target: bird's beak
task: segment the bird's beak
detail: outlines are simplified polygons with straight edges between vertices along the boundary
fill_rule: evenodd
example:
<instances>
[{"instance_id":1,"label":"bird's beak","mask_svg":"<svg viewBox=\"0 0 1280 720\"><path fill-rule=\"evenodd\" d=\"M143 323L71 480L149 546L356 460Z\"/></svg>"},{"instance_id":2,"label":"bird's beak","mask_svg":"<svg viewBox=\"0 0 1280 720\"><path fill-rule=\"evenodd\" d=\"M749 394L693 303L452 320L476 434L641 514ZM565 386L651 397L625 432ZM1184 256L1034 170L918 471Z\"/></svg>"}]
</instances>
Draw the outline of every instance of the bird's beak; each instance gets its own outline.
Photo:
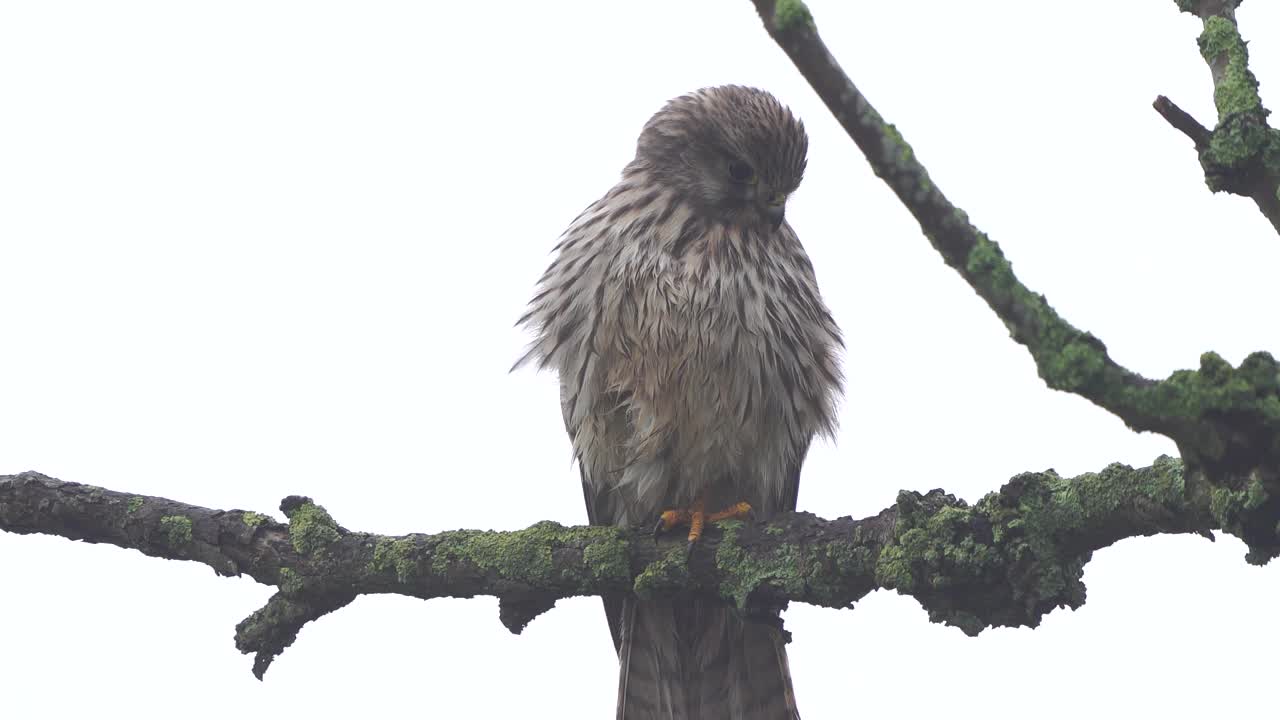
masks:
<instances>
[{"instance_id":1,"label":"bird's beak","mask_svg":"<svg viewBox=\"0 0 1280 720\"><path fill-rule=\"evenodd\" d=\"M765 213L775 230L780 227L784 219L787 194L779 192L771 192L766 197Z\"/></svg>"}]
</instances>

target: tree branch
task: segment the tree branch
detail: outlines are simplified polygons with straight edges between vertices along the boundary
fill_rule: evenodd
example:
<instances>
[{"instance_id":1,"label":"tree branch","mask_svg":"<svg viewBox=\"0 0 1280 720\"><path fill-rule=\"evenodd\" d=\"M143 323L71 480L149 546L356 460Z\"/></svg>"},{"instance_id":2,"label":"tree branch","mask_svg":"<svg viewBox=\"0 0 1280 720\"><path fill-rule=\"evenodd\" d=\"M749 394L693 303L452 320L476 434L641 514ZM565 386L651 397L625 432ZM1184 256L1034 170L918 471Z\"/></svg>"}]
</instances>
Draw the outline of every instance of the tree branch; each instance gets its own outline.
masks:
<instances>
[{"instance_id":1,"label":"tree branch","mask_svg":"<svg viewBox=\"0 0 1280 720\"><path fill-rule=\"evenodd\" d=\"M825 520L806 513L790 513L765 524L724 522L690 551L682 536L654 539L647 528L565 527L549 521L511 532L465 530L396 536L349 531L308 498L290 497L281 502L288 524L255 512L208 509L168 499L134 495L54 479L34 472L0 477L0 530L21 534L40 533L134 549L151 556L205 563L221 575L244 574L279 589L266 605L237 626L236 645L244 653L255 653L254 672L259 679L305 623L337 610L362 594L393 593L421 598L498 596L502 623L516 632L564 597L633 592L646 597L692 594L721 598L751 617L793 601L844 609L876 588L892 589L920 600L932 620L955 626L972 635L990 626L1034 626L1056 606L1079 607L1086 597L1081 573L1092 552L1127 537L1208 531L1214 527L1213 492L1175 459L1164 457L1140 470L1117 464L1067 480L1050 471L1019 475L972 506L938 489L925 494L903 491L893 506L870 518Z\"/></svg>"},{"instance_id":2,"label":"tree branch","mask_svg":"<svg viewBox=\"0 0 1280 720\"><path fill-rule=\"evenodd\" d=\"M1192 116L1165 96L1159 95L1153 103L1153 108L1172 126L1189 137L1193 142L1196 149L1201 150L1208 146L1212 136L1212 132L1201 124Z\"/></svg>"},{"instance_id":3,"label":"tree branch","mask_svg":"<svg viewBox=\"0 0 1280 720\"><path fill-rule=\"evenodd\" d=\"M966 214L947 200L897 129L885 121L845 73L820 38L809 10L800 0L752 0L770 35L789 57L869 161L874 172L890 186L947 264L957 271L1004 322L1014 340L1028 348L1041 377L1050 388L1078 394L1120 417L1132 430L1158 432L1174 440L1191 473L1201 473L1232 502L1214 506L1233 509L1218 516L1219 527L1242 538L1250 546L1249 561L1262 563L1280 554L1280 366L1267 352L1254 353L1235 369L1215 353L1204 353L1198 371L1178 371L1162 382L1146 379L1111 360L1102 341L1065 321L1042 296L1020 283L998 245L970 223ZM1226 135L1221 122L1209 146ZM1243 63L1243 44L1230 52Z\"/></svg>"},{"instance_id":4,"label":"tree branch","mask_svg":"<svg viewBox=\"0 0 1280 720\"><path fill-rule=\"evenodd\" d=\"M1249 69L1247 45L1240 35L1235 15L1240 0L1175 0L1180 10L1201 18L1204 29L1198 40L1200 51L1210 69L1215 90L1214 98L1218 116L1217 125L1205 143L1197 142L1196 146L1208 187L1215 192L1223 191L1252 198L1276 230L1280 233L1280 131L1269 126L1266 120L1269 112L1263 105L1258 90L1258 81Z\"/></svg>"}]
</instances>

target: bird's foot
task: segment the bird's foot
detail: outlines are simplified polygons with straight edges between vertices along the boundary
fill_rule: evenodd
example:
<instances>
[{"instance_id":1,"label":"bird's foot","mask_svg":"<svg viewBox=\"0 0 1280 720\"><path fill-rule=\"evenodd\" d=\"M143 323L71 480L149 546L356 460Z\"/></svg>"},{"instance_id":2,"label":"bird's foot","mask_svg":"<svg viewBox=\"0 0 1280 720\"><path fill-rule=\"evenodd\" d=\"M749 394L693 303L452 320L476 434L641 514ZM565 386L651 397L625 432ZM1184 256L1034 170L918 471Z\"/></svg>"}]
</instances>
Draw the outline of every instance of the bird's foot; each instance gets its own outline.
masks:
<instances>
[{"instance_id":1,"label":"bird's foot","mask_svg":"<svg viewBox=\"0 0 1280 720\"><path fill-rule=\"evenodd\" d=\"M661 533L683 525L689 525L688 541L691 546L701 538L707 521L713 523L731 519L745 519L750 515L752 508L748 502L740 502L720 511L709 513L705 512L705 502L698 498L690 509L672 509L664 511L660 516L654 530L655 537Z\"/></svg>"}]
</instances>

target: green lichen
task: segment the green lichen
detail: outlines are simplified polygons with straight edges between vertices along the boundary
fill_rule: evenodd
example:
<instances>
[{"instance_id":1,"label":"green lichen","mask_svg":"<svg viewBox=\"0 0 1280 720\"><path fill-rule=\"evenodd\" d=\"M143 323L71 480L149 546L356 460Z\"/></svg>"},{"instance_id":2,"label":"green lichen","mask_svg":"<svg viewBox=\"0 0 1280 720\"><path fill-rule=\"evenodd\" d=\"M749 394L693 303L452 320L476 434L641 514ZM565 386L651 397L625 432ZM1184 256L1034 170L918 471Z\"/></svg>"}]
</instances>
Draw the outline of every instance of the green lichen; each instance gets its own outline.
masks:
<instances>
[{"instance_id":1,"label":"green lichen","mask_svg":"<svg viewBox=\"0 0 1280 720\"><path fill-rule=\"evenodd\" d=\"M1245 503L1242 493L1222 487L1214 487L1210 495L1210 512L1220 526L1224 527L1234 523L1240 512L1244 507Z\"/></svg>"},{"instance_id":2,"label":"green lichen","mask_svg":"<svg viewBox=\"0 0 1280 720\"><path fill-rule=\"evenodd\" d=\"M1194 439L1199 452L1209 459L1221 458L1228 444L1208 422L1185 423L1204 420L1209 414L1244 413L1257 415L1266 426L1280 430L1280 390L1275 359L1263 352L1249 356L1238 371L1212 352L1202 356L1200 372L1184 371L1174 372L1167 380L1153 385L1135 383L1108 362L1105 345L1061 319L1043 297L1021 286L997 244L979 233L967 256L964 272L985 299L1000 312L1016 306L1020 322L1011 328L1015 340L1029 347L1040 375L1049 387L1090 397L1105 407L1131 411L1127 416L1143 418L1147 424L1134 429L1147 430L1166 428L1172 423L1196 428L1200 435Z\"/></svg>"},{"instance_id":3,"label":"green lichen","mask_svg":"<svg viewBox=\"0 0 1280 720\"><path fill-rule=\"evenodd\" d=\"M1210 492L1210 512L1216 523L1224 531L1246 540L1249 544L1249 551L1246 555L1246 562L1259 565L1265 564L1277 555L1277 541L1280 537L1280 523L1272 527L1276 498L1273 492L1263 481L1257 472L1253 472L1243 479L1238 489L1216 486Z\"/></svg>"},{"instance_id":4,"label":"green lichen","mask_svg":"<svg viewBox=\"0 0 1280 720\"><path fill-rule=\"evenodd\" d=\"M451 531L436 536L431 554L432 572L439 574L447 573L452 563L467 562L484 569L497 572L503 579L537 585L558 584L573 587L581 584L584 572L599 580L624 584L629 578L627 543L617 529L604 527L568 528L555 522L543 521L521 531L509 532L477 531ZM569 563L557 568L553 560L553 552L566 547L582 547L586 571L580 565Z\"/></svg>"},{"instance_id":5,"label":"green lichen","mask_svg":"<svg viewBox=\"0 0 1280 720\"><path fill-rule=\"evenodd\" d=\"M1202 55L1215 71L1214 97L1219 119L1203 158L1207 167L1206 180L1214 191L1225 189L1225 181L1231 174L1223 170L1239 169L1260 161L1274 172L1280 172L1280 166L1270 160L1280 148L1276 145L1275 132L1266 126L1266 112L1259 96L1257 79L1249 69L1247 45L1241 37L1234 21L1216 14L1205 20L1204 29L1198 40Z\"/></svg>"},{"instance_id":6,"label":"green lichen","mask_svg":"<svg viewBox=\"0 0 1280 720\"><path fill-rule=\"evenodd\" d=\"M1204 21L1204 30L1198 40L1203 57L1211 63L1219 62L1225 57L1226 67L1215 89L1215 104L1221 117L1236 113L1257 112L1262 106L1258 91L1258 82L1248 67L1248 56L1246 44L1241 37L1234 22L1223 16L1213 16Z\"/></svg>"},{"instance_id":7,"label":"green lichen","mask_svg":"<svg viewBox=\"0 0 1280 720\"><path fill-rule=\"evenodd\" d=\"M1199 371L1184 370L1175 372L1167 379L1151 387L1129 386L1117 389L1117 394L1125 404L1135 408L1140 413L1164 423L1231 416L1252 418L1261 428L1280 429L1280 384L1277 380L1277 362L1267 353L1261 352L1250 355L1236 369L1215 353L1202 354ZM1229 438L1223 435L1219 425L1200 421L1195 426L1198 432L1193 447L1202 460L1217 461L1223 459L1227 451Z\"/></svg>"},{"instance_id":8,"label":"green lichen","mask_svg":"<svg viewBox=\"0 0 1280 720\"><path fill-rule=\"evenodd\" d=\"M1014 479L1019 489L1017 504L1010 506L1007 492L989 494L976 507L998 527L1002 554L1011 558L1037 558L1034 576L1023 579L1023 591L1036 599L1053 599L1071 604L1083 601L1083 587L1079 582L1082 567L1088 556L1060 556L1066 535L1087 534L1094 523L1100 523L1120 513L1122 507L1140 497L1155 507L1178 507L1184 499L1184 477L1181 461L1162 455L1151 467L1137 470L1121 464L1112 464L1099 473L1086 473L1071 479L1064 479L1052 472L1022 475Z\"/></svg>"},{"instance_id":9,"label":"green lichen","mask_svg":"<svg viewBox=\"0 0 1280 720\"><path fill-rule=\"evenodd\" d=\"M278 586L281 591L287 594L297 593L303 590L304 584L302 576L298 573L290 568L286 568L279 569L278 578Z\"/></svg>"},{"instance_id":10,"label":"green lichen","mask_svg":"<svg viewBox=\"0 0 1280 720\"><path fill-rule=\"evenodd\" d=\"M370 570L376 573L394 569L399 583L411 583L418 575L418 564L416 546L411 540L382 538L376 544Z\"/></svg>"},{"instance_id":11,"label":"green lichen","mask_svg":"<svg viewBox=\"0 0 1280 720\"><path fill-rule=\"evenodd\" d=\"M999 311L1014 304L1022 317L1020 326L1012 328L1015 340L1027 346L1036 362L1039 374L1049 387L1068 392L1089 393L1107 381L1105 346L1090 334L1079 331L1061 318L1041 295L1032 292L1019 283L997 243L979 232L966 258L965 272L985 299ZM967 222L967 218L955 217L954 223Z\"/></svg>"},{"instance_id":12,"label":"green lichen","mask_svg":"<svg viewBox=\"0 0 1280 720\"><path fill-rule=\"evenodd\" d=\"M876 566L876 579L882 586L908 592L919 590L926 579L931 589L941 591L961 583L963 579L981 575L996 559L989 546L976 540L967 530L973 522L973 509L962 505L941 507L931 514L921 511L912 494L902 493L899 497L900 520L895 530L895 542L889 544L882 550Z\"/></svg>"},{"instance_id":13,"label":"green lichen","mask_svg":"<svg viewBox=\"0 0 1280 720\"><path fill-rule=\"evenodd\" d=\"M898 516L891 541L882 548L874 569L878 585L915 596L927 608L931 620L955 626L971 635L988 626L1036 626L1043 614L1059 606L1077 607L1084 601L1083 566L1091 554L1081 548L1085 539L1130 506L1177 509L1186 499L1182 463L1164 456L1150 467L1137 470L1118 464L1068 480L1051 471L1021 474L971 507L938 491L923 496L908 491L898 494Z\"/></svg>"},{"instance_id":14,"label":"green lichen","mask_svg":"<svg viewBox=\"0 0 1280 720\"><path fill-rule=\"evenodd\" d=\"M900 541L885 546L881 551L876 564L876 581L878 585L887 589L893 589L908 595L914 588L915 583L912 570L912 558L905 546Z\"/></svg>"},{"instance_id":15,"label":"green lichen","mask_svg":"<svg viewBox=\"0 0 1280 720\"><path fill-rule=\"evenodd\" d=\"M661 557L649 564L635 579L632 590L641 598L651 598L663 591L685 586L689 578L687 549L677 546L670 549Z\"/></svg>"},{"instance_id":16,"label":"green lichen","mask_svg":"<svg viewBox=\"0 0 1280 720\"><path fill-rule=\"evenodd\" d=\"M1000 300L1009 300L1013 291L1018 286L1018 282L1012 271L1010 263L1006 260L998 244L990 240L985 233L978 233L977 240L968 255L966 263L966 273L972 277L980 279L987 288ZM955 218L956 223L968 224L964 219Z\"/></svg>"},{"instance_id":17,"label":"green lichen","mask_svg":"<svg viewBox=\"0 0 1280 720\"><path fill-rule=\"evenodd\" d=\"M1262 113L1252 114L1232 114L1222 119L1214 130L1204 158L1211 171L1206 178L1211 190L1217 191L1227 188L1226 179L1230 177L1226 170L1248 167L1258 159L1266 157L1269 150L1270 130L1264 125Z\"/></svg>"},{"instance_id":18,"label":"green lichen","mask_svg":"<svg viewBox=\"0 0 1280 720\"><path fill-rule=\"evenodd\" d=\"M140 496L133 496L128 500L127 507L127 513L132 514L138 511L143 506L145 499Z\"/></svg>"},{"instance_id":19,"label":"green lichen","mask_svg":"<svg viewBox=\"0 0 1280 720\"><path fill-rule=\"evenodd\" d=\"M746 552L738 543L738 534L743 525L741 521L732 520L719 523L723 533L716 555L716 564L721 576L720 595L733 603L740 609L746 609L748 597L759 587L766 584L780 588L789 594L800 594L804 588L804 579L801 573L800 552L793 543L783 543L764 557Z\"/></svg>"},{"instance_id":20,"label":"green lichen","mask_svg":"<svg viewBox=\"0 0 1280 720\"><path fill-rule=\"evenodd\" d=\"M267 516L256 512L246 511L242 513L241 518L244 523L251 528L255 529L268 520Z\"/></svg>"},{"instance_id":21,"label":"green lichen","mask_svg":"<svg viewBox=\"0 0 1280 720\"><path fill-rule=\"evenodd\" d=\"M303 555L312 555L321 551L340 537L336 523L324 508L311 502L305 502L288 512L290 539L295 550Z\"/></svg>"},{"instance_id":22,"label":"green lichen","mask_svg":"<svg viewBox=\"0 0 1280 720\"><path fill-rule=\"evenodd\" d=\"M871 550L864 546L860 527L856 527L849 540L835 540L813 548L803 564L803 575L814 600L825 607L844 607L863 596L871 587L851 587L841 582L841 578L863 578L873 574L875 559Z\"/></svg>"},{"instance_id":23,"label":"green lichen","mask_svg":"<svg viewBox=\"0 0 1280 720\"><path fill-rule=\"evenodd\" d=\"M915 198L916 202L927 202L931 194L934 190L934 186L928 174L921 168L917 178L917 184Z\"/></svg>"},{"instance_id":24,"label":"green lichen","mask_svg":"<svg viewBox=\"0 0 1280 720\"><path fill-rule=\"evenodd\" d=\"M630 577L630 568L626 542L619 539L613 539L602 542L592 543L583 549L583 559L587 566L590 573L597 579L624 582Z\"/></svg>"},{"instance_id":25,"label":"green lichen","mask_svg":"<svg viewBox=\"0 0 1280 720\"><path fill-rule=\"evenodd\" d=\"M884 148L884 157L894 164L897 171L905 176L915 166L913 149L894 125L889 123L882 123L881 130L881 137Z\"/></svg>"},{"instance_id":26,"label":"green lichen","mask_svg":"<svg viewBox=\"0 0 1280 720\"><path fill-rule=\"evenodd\" d=\"M160 529L165 542L171 548L180 549L191 543L193 526L189 518L177 515L161 517L160 522Z\"/></svg>"},{"instance_id":27,"label":"green lichen","mask_svg":"<svg viewBox=\"0 0 1280 720\"><path fill-rule=\"evenodd\" d=\"M813 28L813 18L808 8L802 0L777 0L774 10L774 24L779 31L786 32L799 27Z\"/></svg>"},{"instance_id":28,"label":"green lichen","mask_svg":"<svg viewBox=\"0 0 1280 720\"><path fill-rule=\"evenodd\" d=\"M1095 378L1099 377L1104 369L1105 361L1103 353L1099 352L1096 346L1082 339L1073 339L1067 343L1056 356L1055 363L1051 364L1048 372L1055 378L1053 386L1059 389L1072 392L1088 386Z\"/></svg>"}]
</instances>

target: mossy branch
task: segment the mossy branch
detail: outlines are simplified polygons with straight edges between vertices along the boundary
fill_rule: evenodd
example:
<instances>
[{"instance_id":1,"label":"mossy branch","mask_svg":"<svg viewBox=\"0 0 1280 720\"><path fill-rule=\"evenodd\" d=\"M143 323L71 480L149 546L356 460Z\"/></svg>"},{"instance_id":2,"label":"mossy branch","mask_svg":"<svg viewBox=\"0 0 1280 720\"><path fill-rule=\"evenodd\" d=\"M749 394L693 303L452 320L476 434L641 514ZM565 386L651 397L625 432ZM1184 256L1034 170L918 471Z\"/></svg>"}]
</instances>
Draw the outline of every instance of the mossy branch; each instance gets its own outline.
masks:
<instances>
[{"instance_id":1,"label":"mossy branch","mask_svg":"<svg viewBox=\"0 0 1280 720\"><path fill-rule=\"evenodd\" d=\"M874 172L890 186L947 264L960 274L1005 324L1014 340L1028 348L1041 377L1050 388L1077 394L1115 414L1134 430L1157 432L1174 440L1190 471L1201 474L1223 493L1238 493L1255 486L1258 501L1234 515L1222 528L1244 539L1251 549L1251 559L1261 562L1280 554L1280 372L1276 359L1264 352L1254 353L1235 369L1214 353L1203 354L1198 371L1180 370L1161 382L1147 379L1114 362L1101 340L1065 321L1044 298L1020 283L998 245L970 222L966 214L948 200L895 127L885 121L845 73L819 37L813 16L796 1L752 0L770 35L790 58L868 160ZM1219 37L1209 47L1215 58L1226 39ZM1207 143L1211 147L1224 130L1222 122ZM1242 62L1243 46L1228 51Z\"/></svg>"},{"instance_id":2,"label":"mossy branch","mask_svg":"<svg viewBox=\"0 0 1280 720\"><path fill-rule=\"evenodd\" d=\"M220 575L245 575L279 589L266 605L237 626L236 647L255 656L253 671L260 678L306 623L339 609L361 594L393 593L421 598L498 596L502 623L514 632L567 596L629 593L652 596L688 594L717 597L751 615L797 602L844 609L878 587L918 598L934 622L945 622L973 635L990 626L1036 626L1045 614L1058 606L1078 607L1086 598L1081 571L1093 552L1126 537L1191 532L1206 534L1226 516L1253 502L1249 493L1224 497L1172 458L1163 457L1145 469L1113 464L1099 473L1064 480L1052 471L1019 475L972 506L941 491L900 493L896 504L871 518L825 520L806 513L790 513L764 523L724 522L690 551L679 533L656 540L646 528L566 527L549 521L511 532L469 530L390 536L346 530L310 499L294 496L281 502L287 524L256 512L212 509L58 480L33 472L0 477L0 530L21 534L40 533L134 549L151 556L203 562Z\"/></svg>"},{"instance_id":3,"label":"mossy branch","mask_svg":"<svg viewBox=\"0 0 1280 720\"><path fill-rule=\"evenodd\" d=\"M1210 69L1214 86L1214 99L1218 116L1216 127L1210 133L1184 112L1165 97L1157 98L1155 108L1177 128L1192 137L1209 187L1214 192L1226 192L1252 198L1276 230L1280 233L1280 131L1267 124L1268 111L1262 104L1258 82L1248 65L1247 43L1241 37L1235 15L1239 0L1176 0L1177 8L1201 18L1204 29L1198 40L1200 52Z\"/></svg>"}]
</instances>

